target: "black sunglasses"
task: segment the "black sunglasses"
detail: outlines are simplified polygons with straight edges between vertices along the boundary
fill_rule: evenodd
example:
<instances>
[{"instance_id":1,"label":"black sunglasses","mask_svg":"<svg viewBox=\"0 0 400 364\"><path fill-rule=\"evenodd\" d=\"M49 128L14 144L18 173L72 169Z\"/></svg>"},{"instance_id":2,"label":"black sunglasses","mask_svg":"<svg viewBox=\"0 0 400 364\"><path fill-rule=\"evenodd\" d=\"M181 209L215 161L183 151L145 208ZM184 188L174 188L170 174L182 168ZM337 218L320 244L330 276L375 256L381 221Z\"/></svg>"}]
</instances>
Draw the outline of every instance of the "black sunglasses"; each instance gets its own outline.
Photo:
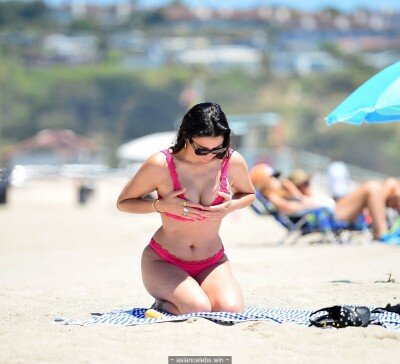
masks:
<instances>
[{"instance_id":1,"label":"black sunglasses","mask_svg":"<svg viewBox=\"0 0 400 364\"><path fill-rule=\"evenodd\" d=\"M196 155L200 156L204 156L209 154L210 153L215 154L215 155L223 153L226 151L227 147L219 147L211 149L201 148L196 147L194 144L192 139L189 139L190 144L191 144Z\"/></svg>"}]
</instances>

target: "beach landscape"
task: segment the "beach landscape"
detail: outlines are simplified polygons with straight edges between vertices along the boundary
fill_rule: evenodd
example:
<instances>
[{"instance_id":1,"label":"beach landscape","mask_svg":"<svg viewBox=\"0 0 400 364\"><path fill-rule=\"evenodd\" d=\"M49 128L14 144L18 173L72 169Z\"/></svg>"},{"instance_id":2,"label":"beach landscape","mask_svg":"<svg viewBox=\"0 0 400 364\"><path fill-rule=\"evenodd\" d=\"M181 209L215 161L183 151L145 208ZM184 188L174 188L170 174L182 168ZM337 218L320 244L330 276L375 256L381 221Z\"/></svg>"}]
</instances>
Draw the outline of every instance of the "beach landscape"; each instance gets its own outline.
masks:
<instances>
[{"instance_id":1,"label":"beach landscape","mask_svg":"<svg viewBox=\"0 0 400 364\"><path fill-rule=\"evenodd\" d=\"M70 180L30 181L20 188L11 188L8 203L0 207L0 268L1 340L0 363L167 363L169 355L232 356L232 363L338 363L395 363L400 355L400 332L373 325L366 328L326 329L310 328L297 325L254 321L225 326L198 317L187 321L124 327L108 325L83 326L66 326L53 324L55 317L86 319L93 313L136 307L149 307L154 301L143 287L140 269L141 252L160 223L158 214L134 215L120 213L115 206L115 201L126 180L120 177L107 177L96 182L93 198L84 206L78 205L76 184ZM295 244L275 245L286 232L271 218L257 215L249 208L228 215L222 225L221 235L236 278L243 290L246 306L277 308L317 309L338 304L353 304L381 306L400 302L399 284L400 280L399 247L373 243L368 236L359 236L350 244L312 244L304 238Z\"/></svg>"}]
</instances>

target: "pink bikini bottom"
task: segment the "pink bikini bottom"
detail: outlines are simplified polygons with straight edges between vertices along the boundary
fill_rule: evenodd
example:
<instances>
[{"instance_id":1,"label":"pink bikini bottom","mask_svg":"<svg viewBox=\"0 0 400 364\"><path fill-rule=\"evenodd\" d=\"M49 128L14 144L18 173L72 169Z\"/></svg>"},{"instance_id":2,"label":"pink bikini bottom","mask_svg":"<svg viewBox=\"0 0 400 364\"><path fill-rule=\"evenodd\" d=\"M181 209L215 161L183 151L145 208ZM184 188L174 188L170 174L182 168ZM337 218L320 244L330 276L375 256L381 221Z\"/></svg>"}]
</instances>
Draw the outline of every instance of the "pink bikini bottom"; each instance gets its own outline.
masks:
<instances>
[{"instance_id":1,"label":"pink bikini bottom","mask_svg":"<svg viewBox=\"0 0 400 364\"><path fill-rule=\"evenodd\" d=\"M150 247L154 250L157 255L165 261L170 263L182 269L187 272L190 276L194 277L196 276L206 269L219 262L223 258L224 254L224 247L222 246L221 250L214 255L204 260L196 261L188 261L180 259L175 256L171 254L166 250L152 238L149 244Z\"/></svg>"}]
</instances>

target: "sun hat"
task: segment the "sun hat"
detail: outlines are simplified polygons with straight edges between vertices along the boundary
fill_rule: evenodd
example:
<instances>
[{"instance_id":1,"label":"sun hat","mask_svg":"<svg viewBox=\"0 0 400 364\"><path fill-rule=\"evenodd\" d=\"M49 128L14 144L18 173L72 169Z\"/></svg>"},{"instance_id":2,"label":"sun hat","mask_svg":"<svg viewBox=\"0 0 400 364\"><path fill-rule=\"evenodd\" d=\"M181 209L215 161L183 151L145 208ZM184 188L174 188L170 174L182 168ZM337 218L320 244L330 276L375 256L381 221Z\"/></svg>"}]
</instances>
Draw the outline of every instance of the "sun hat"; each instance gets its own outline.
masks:
<instances>
[{"instance_id":1,"label":"sun hat","mask_svg":"<svg viewBox=\"0 0 400 364\"><path fill-rule=\"evenodd\" d=\"M302 169L296 169L292 171L292 173L287 178L297 186L299 186L305 183L306 182L310 181L311 177L312 177L313 173L308 173L306 172Z\"/></svg>"}]
</instances>

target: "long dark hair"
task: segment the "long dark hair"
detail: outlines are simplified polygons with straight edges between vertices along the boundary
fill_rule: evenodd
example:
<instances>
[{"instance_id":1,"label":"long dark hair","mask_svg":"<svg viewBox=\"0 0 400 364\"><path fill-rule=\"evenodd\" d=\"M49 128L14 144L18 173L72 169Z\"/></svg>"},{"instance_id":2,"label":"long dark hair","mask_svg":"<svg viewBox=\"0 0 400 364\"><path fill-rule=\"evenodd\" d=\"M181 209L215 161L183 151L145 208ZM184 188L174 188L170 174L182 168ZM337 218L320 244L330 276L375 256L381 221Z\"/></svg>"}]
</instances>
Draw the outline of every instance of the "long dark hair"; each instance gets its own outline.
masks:
<instances>
[{"instance_id":1,"label":"long dark hair","mask_svg":"<svg viewBox=\"0 0 400 364\"><path fill-rule=\"evenodd\" d=\"M229 151L231 142L231 131L225 114L217 103L205 102L193 106L184 116L180 126L175 144L171 147L173 155L184 148L186 140L197 137L212 137L223 136L223 147L227 148L225 152L216 155L216 157L221 159L229 155Z\"/></svg>"}]
</instances>

